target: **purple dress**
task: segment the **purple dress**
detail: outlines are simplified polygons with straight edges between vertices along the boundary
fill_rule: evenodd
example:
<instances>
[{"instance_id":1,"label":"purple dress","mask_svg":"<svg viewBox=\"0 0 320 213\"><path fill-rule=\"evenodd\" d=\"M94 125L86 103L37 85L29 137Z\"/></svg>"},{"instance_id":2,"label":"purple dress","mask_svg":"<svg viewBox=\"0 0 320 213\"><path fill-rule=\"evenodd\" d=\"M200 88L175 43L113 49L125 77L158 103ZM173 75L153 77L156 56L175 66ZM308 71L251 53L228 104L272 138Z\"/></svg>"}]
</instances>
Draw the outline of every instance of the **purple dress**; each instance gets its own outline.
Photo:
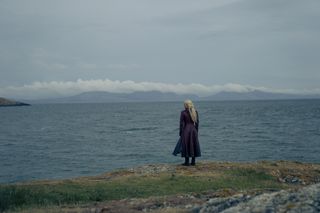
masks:
<instances>
[{"instance_id":1,"label":"purple dress","mask_svg":"<svg viewBox=\"0 0 320 213\"><path fill-rule=\"evenodd\" d=\"M197 116L197 121L195 124L192 120L189 112L186 108L186 110L182 111L180 117L180 130L179 135L181 136L182 146L182 151L181 156L184 157L199 157L201 156L201 152L198 137L199 117L200 116ZM198 111L197 114L198 115Z\"/></svg>"}]
</instances>

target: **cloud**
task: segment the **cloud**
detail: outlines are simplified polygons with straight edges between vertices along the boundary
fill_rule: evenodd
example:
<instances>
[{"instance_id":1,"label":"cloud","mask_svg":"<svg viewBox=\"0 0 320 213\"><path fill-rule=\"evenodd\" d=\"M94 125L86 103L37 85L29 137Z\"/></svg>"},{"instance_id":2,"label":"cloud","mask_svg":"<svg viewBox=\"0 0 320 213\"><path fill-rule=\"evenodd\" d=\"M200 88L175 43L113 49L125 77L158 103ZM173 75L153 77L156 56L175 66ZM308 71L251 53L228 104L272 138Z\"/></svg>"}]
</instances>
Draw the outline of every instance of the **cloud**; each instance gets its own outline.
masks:
<instances>
[{"instance_id":1,"label":"cloud","mask_svg":"<svg viewBox=\"0 0 320 213\"><path fill-rule=\"evenodd\" d=\"M292 94L320 94L320 89L306 90L280 89L275 89L263 87L259 87L248 85L243 85L232 83L221 85L206 85L194 83L188 84L176 83L178 84L173 84L157 82L135 82L130 80L124 81L113 81L108 79L86 80L79 79L76 81L61 81L39 82L35 82L31 84L16 87L12 86L3 88L0 88L0 96L21 99L32 99L51 98L74 95L84 92L95 91L105 91L115 93L130 93L138 91L149 91L172 92L179 94L195 94L201 96L205 96L215 94L222 91L231 92L247 92L257 90L268 92Z\"/></svg>"}]
</instances>

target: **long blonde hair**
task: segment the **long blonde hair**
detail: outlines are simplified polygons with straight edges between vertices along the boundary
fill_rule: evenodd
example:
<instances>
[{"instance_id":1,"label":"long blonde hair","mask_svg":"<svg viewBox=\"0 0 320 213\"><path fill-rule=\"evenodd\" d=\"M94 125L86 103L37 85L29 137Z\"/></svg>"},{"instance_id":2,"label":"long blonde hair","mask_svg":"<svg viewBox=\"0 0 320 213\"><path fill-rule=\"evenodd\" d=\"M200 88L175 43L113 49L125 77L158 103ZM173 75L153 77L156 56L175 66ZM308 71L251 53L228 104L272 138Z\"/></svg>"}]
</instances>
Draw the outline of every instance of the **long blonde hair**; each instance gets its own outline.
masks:
<instances>
[{"instance_id":1,"label":"long blonde hair","mask_svg":"<svg viewBox=\"0 0 320 213\"><path fill-rule=\"evenodd\" d=\"M197 121L197 113L193 103L191 100L188 99L184 101L184 106L187 110L188 109L190 115L193 122L196 123Z\"/></svg>"}]
</instances>

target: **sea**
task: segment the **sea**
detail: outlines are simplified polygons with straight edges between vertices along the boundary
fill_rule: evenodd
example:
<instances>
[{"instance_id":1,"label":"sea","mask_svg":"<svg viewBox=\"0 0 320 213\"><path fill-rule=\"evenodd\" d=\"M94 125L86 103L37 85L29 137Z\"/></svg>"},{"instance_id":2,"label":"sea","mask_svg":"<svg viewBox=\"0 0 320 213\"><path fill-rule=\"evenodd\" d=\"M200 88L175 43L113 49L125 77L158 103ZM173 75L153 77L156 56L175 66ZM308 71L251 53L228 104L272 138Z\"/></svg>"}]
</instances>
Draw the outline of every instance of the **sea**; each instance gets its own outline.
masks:
<instances>
[{"instance_id":1,"label":"sea","mask_svg":"<svg viewBox=\"0 0 320 213\"><path fill-rule=\"evenodd\" d=\"M184 160L179 156L173 156L172 152L179 137L179 118L184 106L182 102L146 103L40 104L22 107L0 107L0 183L12 183L48 179L62 179L97 175L113 170L149 164L160 164L164 163L179 164ZM286 100L284 101L248 101L194 102L200 117L199 138L202 155L197 161L226 161L249 162L267 160L284 160L320 163L320 100Z\"/></svg>"}]
</instances>

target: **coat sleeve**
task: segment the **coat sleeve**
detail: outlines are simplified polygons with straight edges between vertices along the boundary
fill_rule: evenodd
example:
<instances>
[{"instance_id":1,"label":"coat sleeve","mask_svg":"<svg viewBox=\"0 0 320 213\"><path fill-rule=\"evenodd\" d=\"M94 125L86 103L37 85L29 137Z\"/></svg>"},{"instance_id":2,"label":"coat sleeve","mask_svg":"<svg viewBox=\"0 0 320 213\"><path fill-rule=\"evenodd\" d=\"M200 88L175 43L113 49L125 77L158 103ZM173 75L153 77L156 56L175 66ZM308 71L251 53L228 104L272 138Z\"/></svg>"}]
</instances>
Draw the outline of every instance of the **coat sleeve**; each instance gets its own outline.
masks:
<instances>
[{"instance_id":1,"label":"coat sleeve","mask_svg":"<svg viewBox=\"0 0 320 213\"><path fill-rule=\"evenodd\" d=\"M196 110L197 116L197 121L195 125L196 130L199 131L199 116L197 111Z\"/></svg>"},{"instance_id":2,"label":"coat sleeve","mask_svg":"<svg viewBox=\"0 0 320 213\"><path fill-rule=\"evenodd\" d=\"M180 117L180 121L179 136L183 135L182 134L184 125L184 119L183 112L181 112Z\"/></svg>"}]
</instances>

